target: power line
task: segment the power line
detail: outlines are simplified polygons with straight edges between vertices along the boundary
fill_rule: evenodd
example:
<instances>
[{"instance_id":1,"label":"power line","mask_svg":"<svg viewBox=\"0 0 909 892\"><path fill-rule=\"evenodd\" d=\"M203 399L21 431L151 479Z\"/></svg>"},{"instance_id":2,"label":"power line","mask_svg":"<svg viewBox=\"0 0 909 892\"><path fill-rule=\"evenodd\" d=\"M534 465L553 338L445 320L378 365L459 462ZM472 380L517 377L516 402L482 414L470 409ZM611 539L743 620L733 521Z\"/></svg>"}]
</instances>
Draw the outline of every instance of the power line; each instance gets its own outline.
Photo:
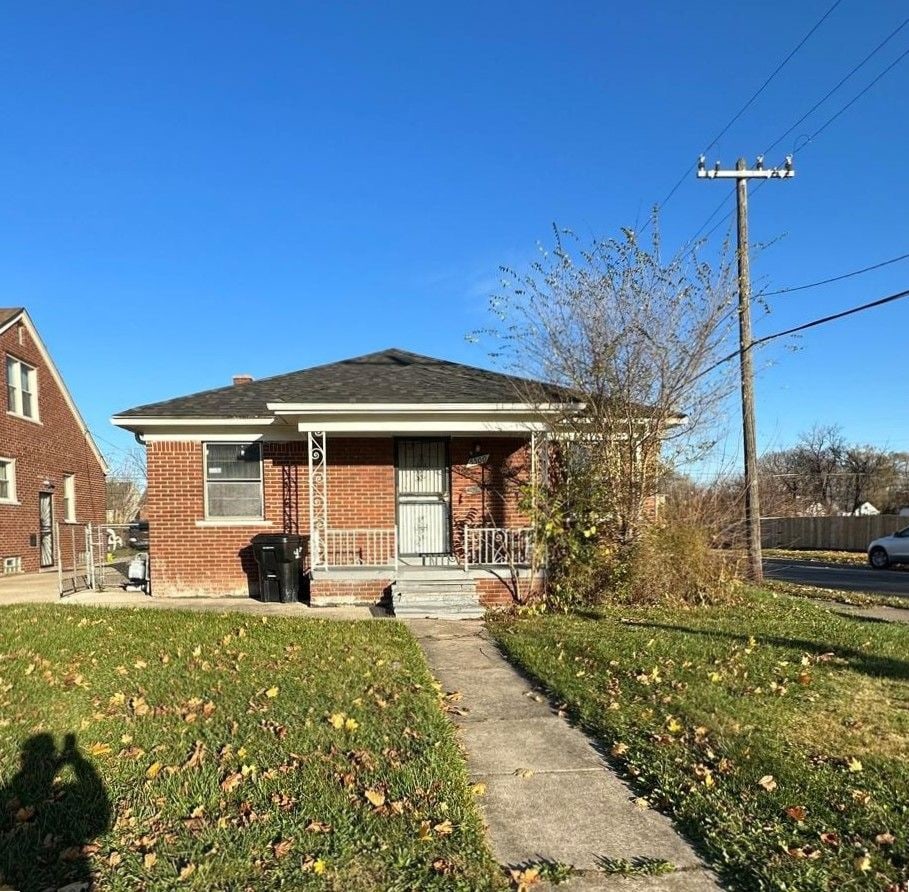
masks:
<instances>
[{"instance_id":1,"label":"power line","mask_svg":"<svg viewBox=\"0 0 909 892\"><path fill-rule=\"evenodd\" d=\"M815 282L769 291L762 291L760 295L765 297L795 292L805 290L840 281L882 268L892 264L909 258L909 252L882 262L847 273Z\"/></svg>"},{"instance_id":2,"label":"power line","mask_svg":"<svg viewBox=\"0 0 909 892\"><path fill-rule=\"evenodd\" d=\"M781 62L776 67L760 86L748 99L704 149L701 154L705 154L716 145L719 141L750 107L789 62L840 4L843 0L836 0L799 42ZM657 207L663 208L668 203L688 177L691 168L687 165L682 174ZM645 231L650 222L650 217L642 227L641 232Z\"/></svg>"},{"instance_id":3,"label":"power line","mask_svg":"<svg viewBox=\"0 0 909 892\"><path fill-rule=\"evenodd\" d=\"M802 151L837 119L872 88L909 54L908 48L885 68L854 97L831 116L801 144L798 151ZM909 23L908 17L870 53L859 63L833 88L767 149L764 153L766 155L774 148L827 99ZM690 241L694 241L721 209L721 205L714 209L698 230ZM731 216L731 209L710 229L705 234L703 238L707 239ZM755 188L754 192L763 185L763 181Z\"/></svg>"},{"instance_id":4,"label":"power line","mask_svg":"<svg viewBox=\"0 0 909 892\"><path fill-rule=\"evenodd\" d=\"M829 126L875 85L898 64L909 55L909 48L899 56L873 80L858 94L832 116L801 145L800 151L804 150L807 146Z\"/></svg>"},{"instance_id":5,"label":"power line","mask_svg":"<svg viewBox=\"0 0 909 892\"><path fill-rule=\"evenodd\" d=\"M816 319L791 328L752 340L750 346L755 347L773 340L828 323L863 311L881 306L909 296L909 289L840 312ZM724 364L738 357L742 351L738 349L725 356L697 375L691 380L696 380L708 374Z\"/></svg>"},{"instance_id":6,"label":"power line","mask_svg":"<svg viewBox=\"0 0 909 892\"><path fill-rule=\"evenodd\" d=\"M858 63L830 90L765 150L764 155L768 154L835 93L897 35L909 22L909 18L907 18L866 56ZM881 74L869 87L880 80Z\"/></svg>"},{"instance_id":7,"label":"power line","mask_svg":"<svg viewBox=\"0 0 909 892\"><path fill-rule=\"evenodd\" d=\"M903 298L909 296L909 290L905 290L838 313L819 318L792 328L756 339L752 343L753 347L772 340L799 332L870 309L890 303Z\"/></svg>"}]
</instances>

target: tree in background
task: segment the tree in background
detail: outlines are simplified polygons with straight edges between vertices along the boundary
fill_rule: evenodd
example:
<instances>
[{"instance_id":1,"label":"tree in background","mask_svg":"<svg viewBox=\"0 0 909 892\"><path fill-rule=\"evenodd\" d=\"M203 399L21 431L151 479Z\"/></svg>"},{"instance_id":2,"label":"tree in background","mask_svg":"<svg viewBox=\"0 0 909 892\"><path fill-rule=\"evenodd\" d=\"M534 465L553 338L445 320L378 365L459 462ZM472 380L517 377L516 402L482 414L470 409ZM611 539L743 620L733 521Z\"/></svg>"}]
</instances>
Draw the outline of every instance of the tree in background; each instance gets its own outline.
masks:
<instances>
[{"instance_id":1,"label":"tree in background","mask_svg":"<svg viewBox=\"0 0 909 892\"><path fill-rule=\"evenodd\" d=\"M112 470L107 479L107 524L127 524L139 516L144 505L147 483L146 455L144 449L134 448L122 454L118 461L112 466Z\"/></svg>"},{"instance_id":2,"label":"tree in background","mask_svg":"<svg viewBox=\"0 0 909 892\"><path fill-rule=\"evenodd\" d=\"M867 501L883 512L898 510L907 488L906 462L902 455L873 446L847 443L839 425L815 425L801 435L794 447L765 454L760 462L762 502L765 516L792 516L796 515L852 513Z\"/></svg>"}]
</instances>

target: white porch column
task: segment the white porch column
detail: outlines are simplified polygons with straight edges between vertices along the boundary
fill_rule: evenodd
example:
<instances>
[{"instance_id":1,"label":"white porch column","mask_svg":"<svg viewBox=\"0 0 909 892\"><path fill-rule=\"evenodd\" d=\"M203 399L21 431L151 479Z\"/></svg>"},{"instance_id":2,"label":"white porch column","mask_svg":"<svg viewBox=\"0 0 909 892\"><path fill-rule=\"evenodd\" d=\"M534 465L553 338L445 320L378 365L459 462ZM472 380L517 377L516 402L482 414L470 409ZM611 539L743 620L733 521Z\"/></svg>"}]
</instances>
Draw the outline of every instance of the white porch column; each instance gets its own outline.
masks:
<instances>
[{"instance_id":1,"label":"white porch column","mask_svg":"<svg viewBox=\"0 0 909 892\"><path fill-rule=\"evenodd\" d=\"M309 464L308 487L309 522L311 541L311 563L313 567L319 566L328 569L327 538L328 520L327 461L326 451L327 437L325 431L309 431L308 436L308 460Z\"/></svg>"}]
</instances>

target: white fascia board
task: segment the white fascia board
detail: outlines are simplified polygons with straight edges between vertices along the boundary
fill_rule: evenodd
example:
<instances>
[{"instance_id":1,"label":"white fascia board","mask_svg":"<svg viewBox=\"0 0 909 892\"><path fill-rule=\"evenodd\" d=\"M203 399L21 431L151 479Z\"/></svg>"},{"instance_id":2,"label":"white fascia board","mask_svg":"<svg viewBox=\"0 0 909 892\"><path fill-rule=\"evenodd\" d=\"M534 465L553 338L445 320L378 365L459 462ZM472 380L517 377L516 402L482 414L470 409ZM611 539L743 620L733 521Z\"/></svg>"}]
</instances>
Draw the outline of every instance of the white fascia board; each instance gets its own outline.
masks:
<instances>
[{"instance_id":1,"label":"white fascia board","mask_svg":"<svg viewBox=\"0 0 909 892\"><path fill-rule=\"evenodd\" d=\"M77 423L91 450L99 464L105 476L109 473L109 468L90 431L77 407L75 402L27 311L24 309L3 326L0 332L5 331L16 322L21 322L29 333L54 381L63 397L66 404Z\"/></svg>"},{"instance_id":2,"label":"white fascia board","mask_svg":"<svg viewBox=\"0 0 909 892\"><path fill-rule=\"evenodd\" d=\"M541 421L515 419L491 418L484 419L470 418L460 419L448 417L411 417L402 418L391 417L366 419L361 417L346 420L317 418L299 422L297 428L302 433L320 431L328 433L345 433L351 435L376 434L396 435L443 434L527 434L548 430L547 425Z\"/></svg>"},{"instance_id":3,"label":"white fascia board","mask_svg":"<svg viewBox=\"0 0 909 892\"><path fill-rule=\"evenodd\" d=\"M267 403L265 407L279 415L317 414L321 415L336 414L362 414L366 415L385 414L471 414L504 413L508 414L547 413L559 412L580 407L574 404L486 403L276 403Z\"/></svg>"}]
</instances>

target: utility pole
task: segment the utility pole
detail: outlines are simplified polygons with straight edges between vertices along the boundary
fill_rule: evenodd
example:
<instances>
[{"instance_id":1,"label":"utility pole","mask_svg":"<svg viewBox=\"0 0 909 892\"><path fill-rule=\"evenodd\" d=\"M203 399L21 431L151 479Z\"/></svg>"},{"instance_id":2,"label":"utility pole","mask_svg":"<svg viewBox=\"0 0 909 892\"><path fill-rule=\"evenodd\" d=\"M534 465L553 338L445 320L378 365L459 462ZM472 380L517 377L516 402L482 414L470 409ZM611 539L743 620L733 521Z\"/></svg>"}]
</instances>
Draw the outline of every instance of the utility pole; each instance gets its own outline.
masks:
<instances>
[{"instance_id":1,"label":"utility pole","mask_svg":"<svg viewBox=\"0 0 909 892\"><path fill-rule=\"evenodd\" d=\"M740 368L745 477L745 515L750 578L755 584L763 581L758 463L757 462L753 359L752 355L751 296L748 232L747 183L749 179L786 179L794 176L792 157L788 155L782 168L764 169L762 156L758 156L754 169L748 169L744 158L738 159L735 169L721 169L719 161L712 169L707 169L704 156L700 156L696 177L708 179L735 179L737 203L737 249L739 302Z\"/></svg>"}]
</instances>

